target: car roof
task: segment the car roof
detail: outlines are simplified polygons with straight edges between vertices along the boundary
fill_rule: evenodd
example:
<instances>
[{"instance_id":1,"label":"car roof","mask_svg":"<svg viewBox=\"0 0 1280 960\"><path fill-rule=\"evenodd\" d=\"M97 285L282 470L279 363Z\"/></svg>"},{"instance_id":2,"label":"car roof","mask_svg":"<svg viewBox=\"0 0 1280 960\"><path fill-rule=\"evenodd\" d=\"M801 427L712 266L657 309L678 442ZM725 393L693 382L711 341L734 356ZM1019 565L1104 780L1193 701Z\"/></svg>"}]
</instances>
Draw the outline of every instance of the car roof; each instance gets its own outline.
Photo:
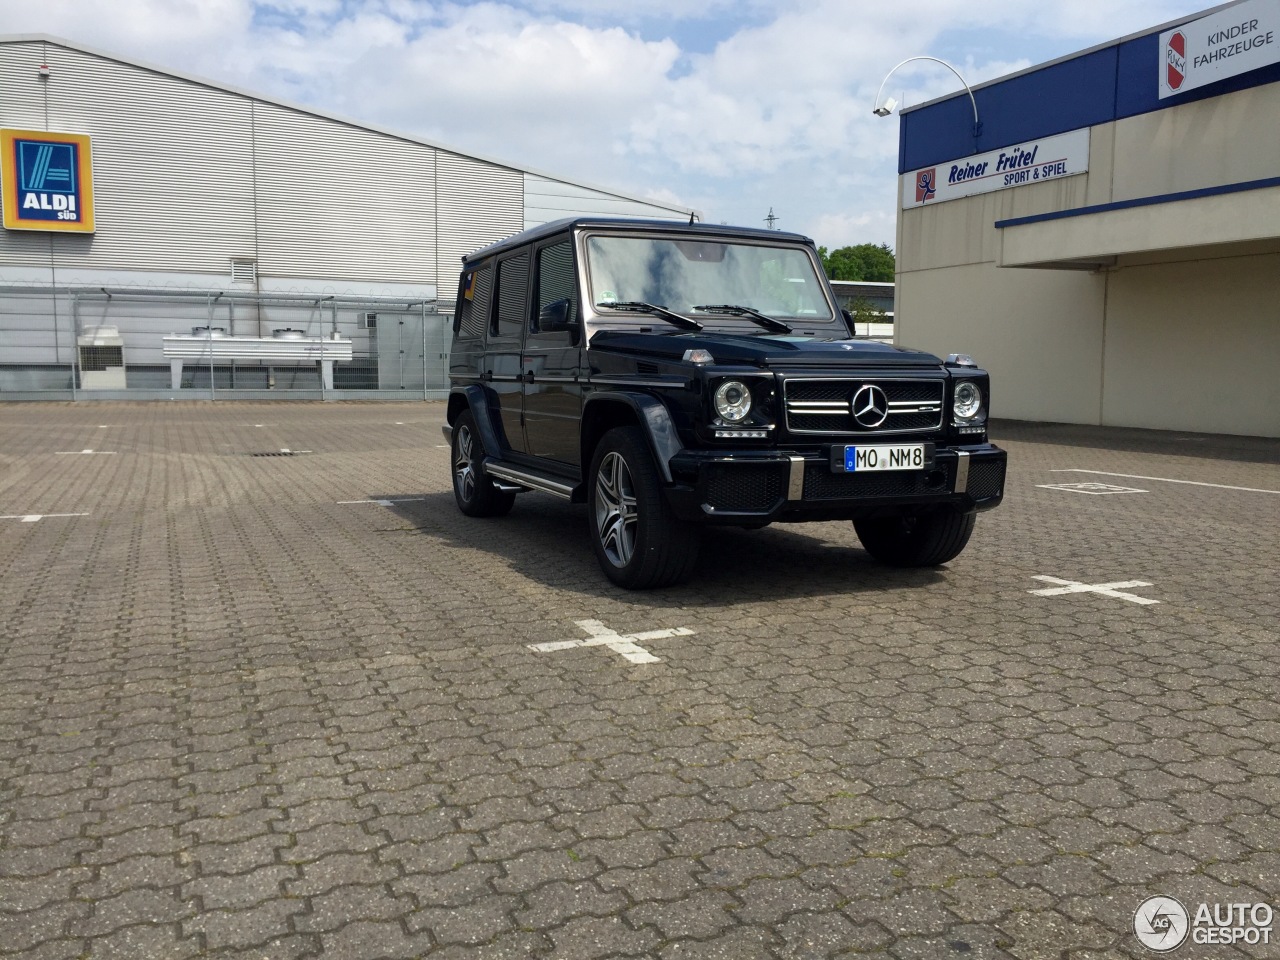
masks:
<instances>
[{"instance_id":1,"label":"car roof","mask_svg":"<svg viewBox=\"0 0 1280 960\"><path fill-rule=\"evenodd\" d=\"M464 256L463 264L471 264L501 252L562 233L582 228L620 231L655 230L665 233L696 237L716 236L721 238L778 241L813 245L813 241L806 236L776 230L654 219L595 217L573 217L559 220L528 229Z\"/></svg>"}]
</instances>

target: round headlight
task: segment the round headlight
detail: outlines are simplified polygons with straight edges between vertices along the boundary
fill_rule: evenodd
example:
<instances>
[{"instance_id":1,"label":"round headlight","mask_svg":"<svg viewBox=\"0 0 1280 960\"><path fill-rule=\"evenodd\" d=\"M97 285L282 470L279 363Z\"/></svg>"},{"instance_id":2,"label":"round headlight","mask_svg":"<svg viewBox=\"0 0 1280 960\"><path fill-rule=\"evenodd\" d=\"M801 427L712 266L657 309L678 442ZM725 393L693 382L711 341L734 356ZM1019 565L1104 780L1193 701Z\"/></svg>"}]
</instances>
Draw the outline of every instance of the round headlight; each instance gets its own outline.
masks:
<instances>
[{"instance_id":1,"label":"round headlight","mask_svg":"<svg viewBox=\"0 0 1280 960\"><path fill-rule=\"evenodd\" d=\"M721 384L717 389L714 395L714 404L716 412L723 420L732 423L738 423L745 420L751 410L752 400L750 391L744 383L734 380L730 380Z\"/></svg>"},{"instance_id":2,"label":"round headlight","mask_svg":"<svg viewBox=\"0 0 1280 960\"><path fill-rule=\"evenodd\" d=\"M982 406L982 394L978 386L972 381L960 381L955 388L953 407L953 411L957 419L964 420L970 420L977 416Z\"/></svg>"}]
</instances>

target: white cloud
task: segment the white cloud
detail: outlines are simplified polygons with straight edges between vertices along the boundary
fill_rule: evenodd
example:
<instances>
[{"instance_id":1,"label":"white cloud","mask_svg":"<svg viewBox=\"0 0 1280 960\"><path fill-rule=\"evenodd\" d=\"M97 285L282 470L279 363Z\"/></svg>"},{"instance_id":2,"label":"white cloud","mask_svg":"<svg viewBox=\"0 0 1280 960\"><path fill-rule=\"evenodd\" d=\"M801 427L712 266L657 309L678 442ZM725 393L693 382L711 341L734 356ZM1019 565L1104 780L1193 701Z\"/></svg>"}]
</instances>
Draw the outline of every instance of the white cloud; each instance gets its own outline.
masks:
<instances>
[{"instance_id":1,"label":"white cloud","mask_svg":"<svg viewBox=\"0 0 1280 960\"><path fill-rule=\"evenodd\" d=\"M843 0L652 0L516 0L475 3L417 0L193 0L0 0L6 32L44 32L433 139L464 151L702 208L710 220L757 223L773 205L785 228L814 233L822 243L893 242L898 122L871 116L872 100L887 71L902 58L947 51L971 85L1197 9L1194 0L1064 0L1048 6L931 0L866 9ZM895 73L886 89L909 104L959 90L956 78L937 65L913 64Z\"/></svg>"}]
</instances>

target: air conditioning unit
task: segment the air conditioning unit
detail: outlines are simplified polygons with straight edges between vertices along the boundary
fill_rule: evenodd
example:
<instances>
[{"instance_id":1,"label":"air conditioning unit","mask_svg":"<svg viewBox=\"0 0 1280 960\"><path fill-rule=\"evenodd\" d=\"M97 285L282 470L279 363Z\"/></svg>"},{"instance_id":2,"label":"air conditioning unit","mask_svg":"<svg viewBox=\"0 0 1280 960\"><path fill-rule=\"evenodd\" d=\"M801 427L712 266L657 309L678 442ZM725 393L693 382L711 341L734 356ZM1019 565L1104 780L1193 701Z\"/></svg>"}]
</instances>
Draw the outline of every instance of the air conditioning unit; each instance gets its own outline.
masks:
<instances>
[{"instance_id":1,"label":"air conditioning unit","mask_svg":"<svg viewBox=\"0 0 1280 960\"><path fill-rule=\"evenodd\" d=\"M95 328L88 328L77 339L77 345L80 374L80 388L86 390L109 390L126 388L126 374L124 356L124 342L115 326L100 326Z\"/></svg>"},{"instance_id":2,"label":"air conditioning unit","mask_svg":"<svg viewBox=\"0 0 1280 960\"><path fill-rule=\"evenodd\" d=\"M362 329L376 330L378 314L375 312L363 312L359 314L358 328Z\"/></svg>"}]
</instances>

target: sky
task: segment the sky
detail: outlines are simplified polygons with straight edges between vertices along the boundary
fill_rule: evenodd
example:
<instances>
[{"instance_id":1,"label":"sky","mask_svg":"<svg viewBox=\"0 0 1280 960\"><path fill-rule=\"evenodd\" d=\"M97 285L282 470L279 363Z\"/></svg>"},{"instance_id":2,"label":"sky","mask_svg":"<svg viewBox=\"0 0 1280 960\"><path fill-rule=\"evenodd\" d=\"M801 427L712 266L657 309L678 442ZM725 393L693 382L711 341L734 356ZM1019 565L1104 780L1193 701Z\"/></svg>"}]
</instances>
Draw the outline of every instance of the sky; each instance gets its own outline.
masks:
<instances>
[{"instance_id":1,"label":"sky","mask_svg":"<svg viewBox=\"0 0 1280 960\"><path fill-rule=\"evenodd\" d=\"M497 2L434 2L419 0L0 0L0 34L46 33L138 60L415 136L451 149L623 193L697 209L706 222L761 226L771 210L780 229L803 233L831 248L860 243L894 244L899 120L872 115L877 90L896 64L914 55L946 59L970 86L1209 8L1212 0L1056 0L1052 3L928 0L905 3L846 0L504 0ZM947 67L921 60L892 72L884 91L906 105L963 89Z\"/></svg>"}]
</instances>

